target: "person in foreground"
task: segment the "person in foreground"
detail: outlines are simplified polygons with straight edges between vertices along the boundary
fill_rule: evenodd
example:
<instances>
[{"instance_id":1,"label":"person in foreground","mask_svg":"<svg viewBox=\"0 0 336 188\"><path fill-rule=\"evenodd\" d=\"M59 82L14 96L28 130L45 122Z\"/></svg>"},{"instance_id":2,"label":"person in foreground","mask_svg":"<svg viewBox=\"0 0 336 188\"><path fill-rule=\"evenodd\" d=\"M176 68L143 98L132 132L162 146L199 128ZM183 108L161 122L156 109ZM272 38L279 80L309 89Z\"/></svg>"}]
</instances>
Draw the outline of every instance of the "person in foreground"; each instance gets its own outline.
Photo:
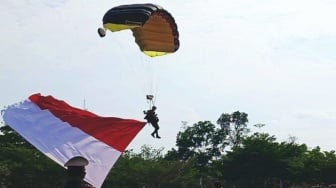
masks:
<instances>
[{"instance_id":1,"label":"person in foreground","mask_svg":"<svg viewBox=\"0 0 336 188\"><path fill-rule=\"evenodd\" d=\"M215 183L214 181L214 188L223 188L220 182L216 181Z\"/></svg>"},{"instance_id":2,"label":"person in foreground","mask_svg":"<svg viewBox=\"0 0 336 188\"><path fill-rule=\"evenodd\" d=\"M87 166L89 162L88 161L88 160L83 157L79 156L77 156L72 158L67 162L63 165L68 168L67 169L68 180L64 187L62 188L94 188L93 186L83 180L86 174L85 170L85 166Z\"/></svg>"},{"instance_id":3,"label":"person in foreground","mask_svg":"<svg viewBox=\"0 0 336 188\"><path fill-rule=\"evenodd\" d=\"M155 139L155 137L160 139L161 138L158 133L159 128L158 121L159 123L159 118L157 116L156 111L155 113L156 107L157 106L153 106L150 110L144 111L145 112L143 113L147 115L143 118L146 119L148 123L149 123L154 127L154 131L151 133L152 137L154 137Z\"/></svg>"}]
</instances>

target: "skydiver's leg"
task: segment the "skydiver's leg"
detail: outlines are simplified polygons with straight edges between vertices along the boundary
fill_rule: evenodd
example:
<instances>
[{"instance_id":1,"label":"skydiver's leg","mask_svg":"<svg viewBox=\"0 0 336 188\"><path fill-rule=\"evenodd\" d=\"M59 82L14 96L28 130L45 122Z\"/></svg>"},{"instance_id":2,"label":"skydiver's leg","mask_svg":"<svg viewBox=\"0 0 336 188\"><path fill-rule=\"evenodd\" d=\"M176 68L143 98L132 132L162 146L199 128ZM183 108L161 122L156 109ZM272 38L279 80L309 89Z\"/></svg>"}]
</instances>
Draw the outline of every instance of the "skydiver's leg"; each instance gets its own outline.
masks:
<instances>
[{"instance_id":1,"label":"skydiver's leg","mask_svg":"<svg viewBox=\"0 0 336 188\"><path fill-rule=\"evenodd\" d=\"M155 122L150 122L151 124L154 128L154 130L151 134L152 137L155 138L156 131L155 126Z\"/></svg>"},{"instance_id":2,"label":"skydiver's leg","mask_svg":"<svg viewBox=\"0 0 336 188\"><path fill-rule=\"evenodd\" d=\"M161 138L158 133L159 127L156 121L153 126L154 126L155 130L154 131L156 135L156 138Z\"/></svg>"},{"instance_id":3,"label":"skydiver's leg","mask_svg":"<svg viewBox=\"0 0 336 188\"><path fill-rule=\"evenodd\" d=\"M154 130L151 134L151 136L155 138L156 137L157 138L161 138L158 133L159 127L157 122L150 122L154 129Z\"/></svg>"}]
</instances>

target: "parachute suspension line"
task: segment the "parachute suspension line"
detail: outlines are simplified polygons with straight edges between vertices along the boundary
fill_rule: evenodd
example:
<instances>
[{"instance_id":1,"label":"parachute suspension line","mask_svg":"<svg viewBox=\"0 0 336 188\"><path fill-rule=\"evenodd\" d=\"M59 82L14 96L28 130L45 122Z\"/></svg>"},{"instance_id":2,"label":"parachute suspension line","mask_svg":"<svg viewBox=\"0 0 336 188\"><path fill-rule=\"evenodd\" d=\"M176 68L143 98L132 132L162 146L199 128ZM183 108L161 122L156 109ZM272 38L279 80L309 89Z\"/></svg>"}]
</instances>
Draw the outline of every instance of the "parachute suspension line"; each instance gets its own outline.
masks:
<instances>
[{"instance_id":1,"label":"parachute suspension line","mask_svg":"<svg viewBox=\"0 0 336 188\"><path fill-rule=\"evenodd\" d=\"M157 65L155 61L155 58L150 58L146 56L144 56L142 57L142 61L144 64L144 68L147 79L146 97L149 108L150 110L154 105L155 107L155 103L158 97L157 98L158 90L157 86L158 84L158 77L156 74L156 73L155 69Z\"/></svg>"},{"instance_id":2,"label":"parachute suspension line","mask_svg":"<svg viewBox=\"0 0 336 188\"><path fill-rule=\"evenodd\" d=\"M155 91L155 100L151 99L150 102L152 106L157 97L157 83L154 86L154 82L158 82L153 72L155 67L158 66L158 62L151 63L148 61L154 61L155 57L162 56L174 53L178 50L180 45L178 28L174 18L169 12L162 7L151 3L140 4L120 5L110 9L104 14L103 21L103 28L98 28L98 33L100 37L104 37L107 30L119 33L119 31L127 30L132 32L134 39L129 41L135 41L143 55L147 57L145 61L143 56L142 61L145 67L143 70L135 69L135 72L139 74L144 70L146 72L137 81L147 85L142 88L140 83L135 85L143 90L147 88L146 95L153 95L153 91ZM146 84L146 77L148 79ZM132 46L130 49L134 49ZM129 21L131 17L131 21Z\"/></svg>"},{"instance_id":3,"label":"parachute suspension line","mask_svg":"<svg viewBox=\"0 0 336 188\"><path fill-rule=\"evenodd\" d=\"M144 94L149 95L154 95L154 83L155 79L154 72L154 65L152 61L152 58L150 58L147 56L143 55L142 58L143 63L144 61L144 72L146 81L145 88L144 88L146 93Z\"/></svg>"},{"instance_id":4,"label":"parachute suspension line","mask_svg":"<svg viewBox=\"0 0 336 188\"><path fill-rule=\"evenodd\" d=\"M154 93L155 98L153 100L154 105L158 97L158 83L156 83L155 88L155 95ZM156 79L157 81L159 80L157 79Z\"/></svg>"}]
</instances>

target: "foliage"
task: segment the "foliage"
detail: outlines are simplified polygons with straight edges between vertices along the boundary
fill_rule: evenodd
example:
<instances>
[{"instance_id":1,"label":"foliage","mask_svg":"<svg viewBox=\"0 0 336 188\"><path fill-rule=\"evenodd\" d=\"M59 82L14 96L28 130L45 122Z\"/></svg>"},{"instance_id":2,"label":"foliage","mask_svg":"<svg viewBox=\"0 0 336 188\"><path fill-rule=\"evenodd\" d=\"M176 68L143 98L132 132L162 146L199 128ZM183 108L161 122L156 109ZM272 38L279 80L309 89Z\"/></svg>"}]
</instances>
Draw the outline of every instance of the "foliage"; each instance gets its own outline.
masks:
<instances>
[{"instance_id":1,"label":"foliage","mask_svg":"<svg viewBox=\"0 0 336 188\"><path fill-rule=\"evenodd\" d=\"M65 172L63 168L56 164L47 157L37 150L20 136L13 130L7 126L0 127L3 134L0 137L0 183L1 187L26 187L43 188L47 187L54 188L58 187L64 183L65 177Z\"/></svg>"},{"instance_id":2,"label":"foliage","mask_svg":"<svg viewBox=\"0 0 336 188\"><path fill-rule=\"evenodd\" d=\"M248 118L248 114L247 114L243 112L236 111L231 114L225 113L221 114L221 115L217 121L217 122L221 127L222 131L227 135L228 135L228 140L231 146L235 147L239 146L242 142L247 133L251 130L247 128Z\"/></svg>"},{"instance_id":3,"label":"foliage","mask_svg":"<svg viewBox=\"0 0 336 188\"><path fill-rule=\"evenodd\" d=\"M231 114L223 113L217 121L218 127L209 121L200 121L178 133L176 140L176 147L163 154L164 148L155 149L145 144L137 154L131 150L125 151L114 166L105 181L102 187L135 188L168 188L173 187L177 188L206 187L213 187L213 182L220 182L227 187L243 188L248 187L287 187L303 185L307 187L317 184L325 186L336 183L336 156L335 151L322 151L318 146L309 151L305 144L297 144L294 139L284 142L277 142L277 138L266 133L257 132L247 137L249 130L247 126L247 114L238 111ZM38 151L8 126L2 126L0 137L0 187L27 187L42 188L46 187L55 188L64 184L66 176L65 170ZM228 146L232 146L230 151L223 150Z\"/></svg>"},{"instance_id":4,"label":"foliage","mask_svg":"<svg viewBox=\"0 0 336 188\"><path fill-rule=\"evenodd\" d=\"M169 153L167 157L174 158L175 154L175 159L179 159L185 161L187 161L193 158L196 160L196 166L200 167L204 167L209 164L212 159L220 156L222 152L226 145L225 138L226 136L222 130L217 128L209 121L200 121L192 126L188 127L183 131L178 133L176 142L177 150L173 150Z\"/></svg>"},{"instance_id":5,"label":"foliage","mask_svg":"<svg viewBox=\"0 0 336 188\"><path fill-rule=\"evenodd\" d=\"M224 177L235 184L239 183L241 187L258 187L262 186L266 183L271 183L275 179L282 180L280 181L288 180L290 175L289 166L289 162L298 155L301 155L303 151L301 147L305 148L305 146L297 145L290 143L277 143L275 137L264 133L257 133L243 140L242 147L236 147L226 155L223 159Z\"/></svg>"},{"instance_id":6,"label":"foliage","mask_svg":"<svg viewBox=\"0 0 336 188\"><path fill-rule=\"evenodd\" d=\"M139 154L134 153L130 150L123 153L123 154L115 164L103 186L104 187L112 187L116 184L118 188L133 188L140 187L138 188L147 187L151 188L164 187L183 187L187 185L191 187L195 184L192 180L195 172L192 168L192 161L187 162L177 161L173 161L165 160L162 156L162 149L157 150L145 145Z\"/></svg>"},{"instance_id":7,"label":"foliage","mask_svg":"<svg viewBox=\"0 0 336 188\"><path fill-rule=\"evenodd\" d=\"M1 131L2 135L0 135L0 146L9 146L7 145L21 146L29 148L33 148L33 146L29 143L17 133L11 128L9 126L5 125L6 126L0 126L0 133Z\"/></svg>"},{"instance_id":8,"label":"foliage","mask_svg":"<svg viewBox=\"0 0 336 188\"><path fill-rule=\"evenodd\" d=\"M12 145L13 146L1 146L0 155L0 172L5 176L1 176L1 180L0 184L4 187L38 187L42 188L47 187L57 187L63 184L65 178L63 169L38 151L34 149L30 149L16 146Z\"/></svg>"}]
</instances>

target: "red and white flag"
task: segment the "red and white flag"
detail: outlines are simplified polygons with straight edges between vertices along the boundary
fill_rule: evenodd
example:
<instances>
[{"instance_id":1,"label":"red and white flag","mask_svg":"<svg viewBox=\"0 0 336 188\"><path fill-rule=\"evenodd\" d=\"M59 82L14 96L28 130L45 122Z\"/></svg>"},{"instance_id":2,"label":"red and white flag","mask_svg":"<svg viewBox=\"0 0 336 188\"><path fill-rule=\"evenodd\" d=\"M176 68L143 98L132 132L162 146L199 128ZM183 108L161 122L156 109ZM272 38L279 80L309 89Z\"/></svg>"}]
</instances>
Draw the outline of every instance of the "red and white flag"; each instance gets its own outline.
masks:
<instances>
[{"instance_id":1,"label":"red and white flag","mask_svg":"<svg viewBox=\"0 0 336 188\"><path fill-rule=\"evenodd\" d=\"M145 122L135 120L112 117L102 117L87 111L73 107L63 101L55 99L51 96L42 96L39 94L34 94L24 101L20 103L12 105L5 110L3 116L4 122L12 128L38 149L50 158L62 166L70 159L76 156L83 156L90 162L86 168L86 175L85 180L89 183L98 188L102 185L107 175L114 164L132 140L145 125Z\"/></svg>"}]
</instances>

